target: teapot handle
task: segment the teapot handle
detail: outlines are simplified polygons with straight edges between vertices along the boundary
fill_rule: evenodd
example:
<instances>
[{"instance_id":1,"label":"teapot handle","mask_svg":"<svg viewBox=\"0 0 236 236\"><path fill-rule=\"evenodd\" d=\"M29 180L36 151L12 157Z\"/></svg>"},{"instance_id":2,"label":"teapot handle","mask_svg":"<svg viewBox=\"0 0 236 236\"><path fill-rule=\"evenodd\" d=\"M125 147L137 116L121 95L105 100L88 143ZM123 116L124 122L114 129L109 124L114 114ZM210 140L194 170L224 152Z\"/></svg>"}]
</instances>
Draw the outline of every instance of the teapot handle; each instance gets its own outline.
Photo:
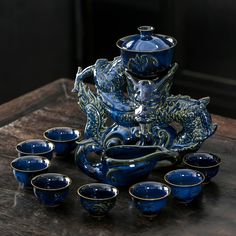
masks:
<instances>
[{"instance_id":1,"label":"teapot handle","mask_svg":"<svg viewBox=\"0 0 236 236\"><path fill-rule=\"evenodd\" d=\"M78 72L77 70L76 78L74 84L74 88L72 90L73 93L77 93L81 91L80 90L79 86L82 82L83 85L85 79L93 76L94 74L94 65L90 65L92 66L89 66L83 70L82 69L81 67L78 67Z\"/></svg>"},{"instance_id":2,"label":"teapot handle","mask_svg":"<svg viewBox=\"0 0 236 236\"><path fill-rule=\"evenodd\" d=\"M102 148L100 145L93 140L91 139L86 139L88 140L83 140L79 142L77 142L78 146L75 152L75 162L77 166L78 167L86 174L89 176L98 180L101 180L102 173L101 170L102 164L100 163L93 164L88 160L88 156L92 154L94 154L101 153L103 149Z\"/></svg>"}]
</instances>

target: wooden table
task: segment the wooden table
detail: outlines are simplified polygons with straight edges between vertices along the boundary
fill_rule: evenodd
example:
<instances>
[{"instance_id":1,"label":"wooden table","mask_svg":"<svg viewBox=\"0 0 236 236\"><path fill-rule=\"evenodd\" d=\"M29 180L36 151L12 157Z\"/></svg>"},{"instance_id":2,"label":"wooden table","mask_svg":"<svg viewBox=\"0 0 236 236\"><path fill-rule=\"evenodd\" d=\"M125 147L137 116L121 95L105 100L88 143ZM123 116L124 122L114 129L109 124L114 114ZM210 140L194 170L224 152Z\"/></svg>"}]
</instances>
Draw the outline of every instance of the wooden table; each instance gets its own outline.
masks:
<instances>
[{"instance_id":1,"label":"wooden table","mask_svg":"<svg viewBox=\"0 0 236 236\"><path fill-rule=\"evenodd\" d=\"M188 206L177 204L174 200L170 199L168 206L155 218L151 221L138 215L131 202L127 189L121 189L116 205L109 215L99 221L90 217L81 207L76 191L80 185L95 181L85 175L75 167L73 158L53 158L50 171L68 174L72 179L73 185L69 196L64 204L56 208L46 208L40 205L31 191L20 189L12 173L10 163L17 155L15 147L18 142L32 138L42 138L43 131L53 126L71 126L83 130L86 118L77 105L77 97L71 93L73 81L61 79L0 106L0 235L41 235L45 236L54 235L93 235L118 235L180 235L184 236L199 235L228 235L236 236L236 121L231 119L218 116L213 116L214 121L219 124L217 132L203 144L201 150L212 152L220 156L223 161L219 174L215 177L213 182L204 187L203 194L192 204ZM167 170L155 169L148 179L163 181L163 176Z\"/></svg>"}]
</instances>

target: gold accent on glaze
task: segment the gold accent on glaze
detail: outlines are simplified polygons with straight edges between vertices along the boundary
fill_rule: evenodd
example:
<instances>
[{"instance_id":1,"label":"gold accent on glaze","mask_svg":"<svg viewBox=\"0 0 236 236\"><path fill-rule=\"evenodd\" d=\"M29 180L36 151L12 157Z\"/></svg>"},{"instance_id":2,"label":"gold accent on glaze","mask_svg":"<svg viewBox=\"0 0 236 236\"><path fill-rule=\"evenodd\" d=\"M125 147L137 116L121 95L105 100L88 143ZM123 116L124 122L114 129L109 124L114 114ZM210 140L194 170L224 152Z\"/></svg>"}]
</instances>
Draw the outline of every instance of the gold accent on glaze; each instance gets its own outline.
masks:
<instances>
[{"instance_id":1,"label":"gold accent on glaze","mask_svg":"<svg viewBox=\"0 0 236 236\"><path fill-rule=\"evenodd\" d=\"M167 179L167 175L172 172L177 171L175 170L171 171L167 173L164 177L164 179L166 182L167 183L172 186L179 187L191 187L200 185L204 182L205 178L204 174L199 171L194 170L190 169L176 169L179 170L191 170L200 174L203 179L198 183L190 185L182 185L174 184L168 181Z\"/></svg>"}]
</instances>

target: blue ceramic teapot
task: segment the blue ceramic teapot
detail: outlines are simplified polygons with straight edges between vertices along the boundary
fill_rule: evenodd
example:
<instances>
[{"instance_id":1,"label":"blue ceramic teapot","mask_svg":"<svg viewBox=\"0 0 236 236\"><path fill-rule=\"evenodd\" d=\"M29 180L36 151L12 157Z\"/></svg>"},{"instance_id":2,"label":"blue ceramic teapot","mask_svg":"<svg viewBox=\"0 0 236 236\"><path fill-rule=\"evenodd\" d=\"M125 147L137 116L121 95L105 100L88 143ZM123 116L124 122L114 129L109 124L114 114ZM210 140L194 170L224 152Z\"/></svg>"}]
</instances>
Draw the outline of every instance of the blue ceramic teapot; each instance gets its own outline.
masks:
<instances>
[{"instance_id":1,"label":"blue ceramic teapot","mask_svg":"<svg viewBox=\"0 0 236 236\"><path fill-rule=\"evenodd\" d=\"M113 146L102 150L100 145L96 145L92 140L85 142L79 143L76 153L75 161L77 166L85 173L89 176L98 180L102 182L110 184L116 186L127 186L132 184L138 181L144 180L151 172L155 166L158 161L167 160L173 163L178 161L177 157L178 153L159 146L146 146L124 145ZM92 164L88 157L92 154L100 154L100 162L96 162L96 164Z\"/></svg>"},{"instance_id":2,"label":"blue ceramic teapot","mask_svg":"<svg viewBox=\"0 0 236 236\"><path fill-rule=\"evenodd\" d=\"M139 77L156 77L156 75L168 69L172 64L174 49L177 43L176 39L170 36L158 34L153 33L155 27L149 26L141 26L137 28L140 32L139 36L138 34L137 34L124 37L118 40L116 44L120 49L122 59L124 67L130 72L135 75Z\"/></svg>"},{"instance_id":3,"label":"blue ceramic teapot","mask_svg":"<svg viewBox=\"0 0 236 236\"><path fill-rule=\"evenodd\" d=\"M177 63L172 63L173 55L173 50L177 42L173 37L153 34L153 28L149 26L139 27L141 34L128 36L118 40L117 45L122 53L112 61L105 59L99 59L92 65L83 70L79 68L77 73L73 91L78 93L78 103L87 116L87 121L84 131L84 140L80 142L75 154L76 164L87 174L101 181L120 186L129 184L143 178L149 174L157 161L161 159L173 156L173 151L179 154L180 161L182 154L198 150L202 143L215 132L217 126L212 123L211 117L206 107L210 101L209 97L198 99L194 99L185 95L172 95L170 91L173 81L174 74L178 67ZM95 166L90 164L88 160L91 153L98 153L103 160ZM85 80L92 77L97 91L91 90ZM171 158L174 163L177 158Z\"/></svg>"}]
</instances>

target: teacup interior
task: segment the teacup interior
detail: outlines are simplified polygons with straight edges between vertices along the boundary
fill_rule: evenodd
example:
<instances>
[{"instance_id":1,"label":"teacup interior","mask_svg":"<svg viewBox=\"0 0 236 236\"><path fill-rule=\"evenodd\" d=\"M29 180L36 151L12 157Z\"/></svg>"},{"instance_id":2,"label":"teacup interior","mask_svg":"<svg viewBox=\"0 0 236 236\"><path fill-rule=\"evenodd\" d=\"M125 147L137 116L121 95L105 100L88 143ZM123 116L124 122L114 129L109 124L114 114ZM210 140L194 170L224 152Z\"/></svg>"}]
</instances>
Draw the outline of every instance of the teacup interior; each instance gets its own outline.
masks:
<instances>
[{"instance_id":1,"label":"teacup interior","mask_svg":"<svg viewBox=\"0 0 236 236\"><path fill-rule=\"evenodd\" d=\"M166 180L170 183L176 185L183 185L181 186L188 185L193 185L201 183L204 179L204 178L200 173L193 170L187 169L178 169L180 170L176 170L169 172L166 176Z\"/></svg>"},{"instance_id":2,"label":"teacup interior","mask_svg":"<svg viewBox=\"0 0 236 236\"><path fill-rule=\"evenodd\" d=\"M115 197L118 193L117 189L115 187L105 184L89 184L80 188L79 191L80 195L86 198L95 199L103 199Z\"/></svg>"},{"instance_id":3,"label":"teacup interior","mask_svg":"<svg viewBox=\"0 0 236 236\"><path fill-rule=\"evenodd\" d=\"M32 180L32 183L35 187L47 190L51 189L55 189L53 190L64 188L70 185L71 181L68 177L61 174L51 173L47 173L49 174L43 174L36 177Z\"/></svg>"},{"instance_id":4,"label":"teacup interior","mask_svg":"<svg viewBox=\"0 0 236 236\"><path fill-rule=\"evenodd\" d=\"M214 155L206 153L194 153L189 155L185 158L185 162L190 165L198 167L207 167L214 166L220 163L220 158Z\"/></svg>"},{"instance_id":5,"label":"teacup interior","mask_svg":"<svg viewBox=\"0 0 236 236\"><path fill-rule=\"evenodd\" d=\"M142 182L144 183L139 183L134 185L130 190L133 196L134 195L136 197L145 199L149 199L162 198L170 194L170 189L165 185L160 183L150 182Z\"/></svg>"},{"instance_id":6,"label":"teacup interior","mask_svg":"<svg viewBox=\"0 0 236 236\"><path fill-rule=\"evenodd\" d=\"M48 167L50 162L49 161L48 159L41 157L28 156L24 156L24 157L17 158L16 160L12 162L12 167L18 170L27 171L33 171L42 170Z\"/></svg>"},{"instance_id":7,"label":"teacup interior","mask_svg":"<svg viewBox=\"0 0 236 236\"><path fill-rule=\"evenodd\" d=\"M46 141L42 140L29 140L17 145L17 149L21 152L28 153L36 153L34 154L48 152L52 150L53 150L53 144L50 143Z\"/></svg>"},{"instance_id":8,"label":"teacup interior","mask_svg":"<svg viewBox=\"0 0 236 236\"><path fill-rule=\"evenodd\" d=\"M53 128L45 132L45 136L49 139L56 141L69 141L74 140L78 138L79 138L79 131L68 127L60 127L56 128Z\"/></svg>"}]
</instances>

